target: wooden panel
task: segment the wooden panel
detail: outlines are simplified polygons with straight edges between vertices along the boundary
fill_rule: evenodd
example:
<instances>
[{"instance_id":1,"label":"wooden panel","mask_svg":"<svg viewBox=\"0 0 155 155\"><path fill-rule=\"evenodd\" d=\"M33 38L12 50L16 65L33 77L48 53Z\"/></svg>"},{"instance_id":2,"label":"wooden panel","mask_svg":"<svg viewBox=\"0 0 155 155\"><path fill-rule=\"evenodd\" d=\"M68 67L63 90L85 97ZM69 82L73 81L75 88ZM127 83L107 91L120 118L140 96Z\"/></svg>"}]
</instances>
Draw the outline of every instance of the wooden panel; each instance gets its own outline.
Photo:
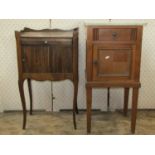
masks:
<instances>
[{"instance_id":1,"label":"wooden panel","mask_svg":"<svg viewBox=\"0 0 155 155\"><path fill-rule=\"evenodd\" d=\"M72 60L73 62L72 53L72 48L69 46L60 46L54 45L56 46L50 46L49 61L50 59L50 68L52 73L72 73L73 71L73 65Z\"/></svg>"},{"instance_id":2,"label":"wooden panel","mask_svg":"<svg viewBox=\"0 0 155 155\"><path fill-rule=\"evenodd\" d=\"M23 67L23 71L27 73L37 73L42 72L44 73L49 71L49 67L48 69L49 63L48 55L49 51L49 47L48 46L44 46L38 45L40 46L22 46L22 57Z\"/></svg>"},{"instance_id":3,"label":"wooden panel","mask_svg":"<svg viewBox=\"0 0 155 155\"><path fill-rule=\"evenodd\" d=\"M124 29L120 28L100 28L98 29L94 29L93 32L93 37L94 41L98 40L99 41L135 41L137 38L137 34L136 29L132 28L134 29L128 28L122 28Z\"/></svg>"},{"instance_id":4,"label":"wooden panel","mask_svg":"<svg viewBox=\"0 0 155 155\"><path fill-rule=\"evenodd\" d=\"M92 71L93 69L92 70L93 66L93 62L92 64L93 58L93 48L91 47L93 47L90 41L87 41L87 45L86 58L86 67L87 81L91 81L92 79Z\"/></svg>"},{"instance_id":5,"label":"wooden panel","mask_svg":"<svg viewBox=\"0 0 155 155\"><path fill-rule=\"evenodd\" d=\"M53 73L55 74L51 73L34 73L28 74L30 73L25 73L21 76L24 78L27 78L39 81L43 81L47 80L58 81L65 80L66 79L73 80L73 74L69 73Z\"/></svg>"},{"instance_id":6,"label":"wooden panel","mask_svg":"<svg viewBox=\"0 0 155 155\"><path fill-rule=\"evenodd\" d=\"M59 45L57 44L61 45L65 45L63 44L67 45L71 45L72 43L72 39L58 38L21 38L21 44L24 45L30 45L28 46L33 45L57 45L55 44Z\"/></svg>"},{"instance_id":7,"label":"wooden panel","mask_svg":"<svg viewBox=\"0 0 155 155\"><path fill-rule=\"evenodd\" d=\"M52 45L48 46L48 45L22 46L22 53L23 69L25 73L50 73L48 72L55 73L72 73L73 69L72 60L72 48L71 46L61 45L58 46L58 44L56 45Z\"/></svg>"},{"instance_id":8,"label":"wooden panel","mask_svg":"<svg viewBox=\"0 0 155 155\"><path fill-rule=\"evenodd\" d=\"M106 78L113 78L118 77L116 78L123 77L129 79L131 76L132 61L133 55L133 51L132 46L126 45L128 46L123 45L119 46L111 46L113 45L105 46L100 46L96 45L95 47L94 45L93 58L93 80L103 80Z\"/></svg>"},{"instance_id":9,"label":"wooden panel","mask_svg":"<svg viewBox=\"0 0 155 155\"><path fill-rule=\"evenodd\" d=\"M131 50L122 49L110 50L112 49L106 50L103 49L98 51L98 57L99 65L98 72L99 76L129 76L131 61Z\"/></svg>"}]
</instances>

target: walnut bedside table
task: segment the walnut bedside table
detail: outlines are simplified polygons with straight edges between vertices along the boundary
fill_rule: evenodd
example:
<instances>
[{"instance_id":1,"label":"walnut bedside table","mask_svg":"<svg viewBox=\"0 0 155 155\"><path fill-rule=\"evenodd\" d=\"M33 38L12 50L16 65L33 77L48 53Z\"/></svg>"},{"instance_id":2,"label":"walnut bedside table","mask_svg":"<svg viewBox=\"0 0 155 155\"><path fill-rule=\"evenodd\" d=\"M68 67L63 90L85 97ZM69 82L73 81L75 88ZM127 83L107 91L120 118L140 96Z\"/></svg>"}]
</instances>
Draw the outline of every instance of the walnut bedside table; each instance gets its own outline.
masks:
<instances>
[{"instance_id":1,"label":"walnut bedside table","mask_svg":"<svg viewBox=\"0 0 155 155\"><path fill-rule=\"evenodd\" d=\"M74 127L76 130L76 124L75 113L78 111L77 106L78 81L78 28L71 30L48 29L42 30L34 30L26 28L19 32L15 32L17 47L17 55L19 76L19 82L18 80L20 94L22 103L23 113L23 129L27 128L26 127L26 104L25 100L23 84L26 79L28 82L28 88L30 96L30 114L32 114L32 95L31 80L44 81L53 81L70 80L73 82L74 88L73 114Z\"/></svg>"},{"instance_id":2,"label":"walnut bedside table","mask_svg":"<svg viewBox=\"0 0 155 155\"><path fill-rule=\"evenodd\" d=\"M87 42L86 65L86 70L87 80L86 84L87 104L87 132L90 133L91 131L91 119L92 97L92 88L108 88L117 87L124 88L124 114L127 115L128 105L129 88L133 88L132 97L132 104L131 127L131 132L135 134L136 118L137 110L138 94L140 86L140 72L141 52L142 38L143 26L141 25L92 25L88 24L90 25L86 25L87 29Z\"/></svg>"}]
</instances>

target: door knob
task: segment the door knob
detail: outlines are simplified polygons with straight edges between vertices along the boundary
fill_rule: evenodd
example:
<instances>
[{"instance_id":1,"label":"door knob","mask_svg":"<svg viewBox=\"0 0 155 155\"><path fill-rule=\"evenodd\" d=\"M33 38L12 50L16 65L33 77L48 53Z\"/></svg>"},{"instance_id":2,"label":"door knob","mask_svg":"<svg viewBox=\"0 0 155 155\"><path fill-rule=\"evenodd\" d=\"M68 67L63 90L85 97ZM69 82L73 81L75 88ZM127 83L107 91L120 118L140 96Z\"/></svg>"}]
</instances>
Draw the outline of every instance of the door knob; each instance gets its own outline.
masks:
<instances>
[{"instance_id":1,"label":"door knob","mask_svg":"<svg viewBox=\"0 0 155 155\"><path fill-rule=\"evenodd\" d=\"M94 60L93 63L95 65L99 64L98 63L98 60Z\"/></svg>"},{"instance_id":2,"label":"door knob","mask_svg":"<svg viewBox=\"0 0 155 155\"><path fill-rule=\"evenodd\" d=\"M43 42L46 44L49 42L46 40Z\"/></svg>"},{"instance_id":3,"label":"door knob","mask_svg":"<svg viewBox=\"0 0 155 155\"><path fill-rule=\"evenodd\" d=\"M22 58L22 62L25 63L26 61L26 59L24 58Z\"/></svg>"}]
</instances>

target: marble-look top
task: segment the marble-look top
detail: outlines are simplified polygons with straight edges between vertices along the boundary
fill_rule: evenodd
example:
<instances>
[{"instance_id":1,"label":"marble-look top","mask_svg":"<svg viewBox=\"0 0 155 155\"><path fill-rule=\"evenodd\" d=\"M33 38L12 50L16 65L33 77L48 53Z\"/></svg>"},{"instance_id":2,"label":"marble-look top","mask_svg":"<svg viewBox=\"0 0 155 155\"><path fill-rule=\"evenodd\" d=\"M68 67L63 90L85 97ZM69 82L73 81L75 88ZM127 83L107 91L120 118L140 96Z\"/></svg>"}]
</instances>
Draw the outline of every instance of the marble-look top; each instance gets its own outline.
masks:
<instances>
[{"instance_id":1,"label":"marble-look top","mask_svg":"<svg viewBox=\"0 0 155 155\"><path fill-rule=\"evenodd\" d=\"M91 22L85 22L84 25L87 26L118 26L116 25L121 26L145 26L148 24L146 23L137 23L139 22L135 23L137 22L133 23L127 22L129 23L125 22L124 23L122 22L109 22L101 23L97 23L93 22L95 23Z\"/></svg>"}]
</instances>

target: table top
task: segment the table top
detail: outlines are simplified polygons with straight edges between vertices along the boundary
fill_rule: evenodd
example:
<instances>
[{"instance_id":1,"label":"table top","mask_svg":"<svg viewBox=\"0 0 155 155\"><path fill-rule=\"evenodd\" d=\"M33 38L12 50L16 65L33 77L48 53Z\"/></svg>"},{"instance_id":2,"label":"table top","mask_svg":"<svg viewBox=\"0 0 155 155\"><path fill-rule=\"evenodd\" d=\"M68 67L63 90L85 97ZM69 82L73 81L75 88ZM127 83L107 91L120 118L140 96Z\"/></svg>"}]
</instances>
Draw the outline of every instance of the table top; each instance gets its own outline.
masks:
<instances>
[{"instance_id":1,"label":"table top","mask_svg":"<svg viewBox=\"0 0 155 155\"><path fill-rule=\"evenodd\" d=\"M94 22L85 22L84 25L87 26L145 26L148 24L146 23L142 23L138 22L140 23L136 22L138 23L134 22L135 23L127 22L123 22L125 23L121 22L103 22L105 23L101 22L96 23Z\"/></svg>"}]
</instances>

